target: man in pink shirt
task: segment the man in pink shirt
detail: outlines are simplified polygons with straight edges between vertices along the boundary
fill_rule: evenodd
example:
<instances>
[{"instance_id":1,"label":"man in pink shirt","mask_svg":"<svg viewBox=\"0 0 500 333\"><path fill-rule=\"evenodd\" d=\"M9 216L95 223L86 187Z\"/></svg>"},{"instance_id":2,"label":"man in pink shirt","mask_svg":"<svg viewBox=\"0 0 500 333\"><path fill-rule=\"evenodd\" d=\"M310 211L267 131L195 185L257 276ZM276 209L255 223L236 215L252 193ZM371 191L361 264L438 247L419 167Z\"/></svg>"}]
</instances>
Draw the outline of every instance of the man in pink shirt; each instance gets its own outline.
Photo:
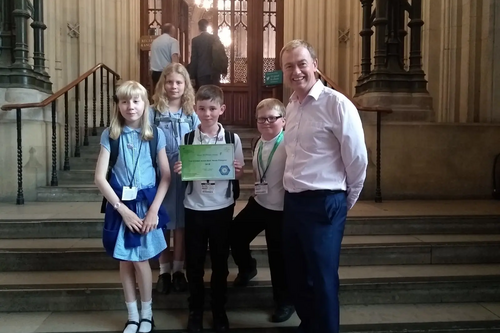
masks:
<instances>
[{"instance_id":1,"label":"man in pink shirt","mask_svg":"<svg viewBox=\"0 0 500 333\"><path fill-rule=\"evenodd\" d=\"M339 302L338 298L339 282L338 272L340 253L347 211L354 206L362 189L366 174L367 162L367 154L362 125L357 109L347 97L323 84L316 76L318 62L315 51L310 44L302 40L293 40L285 45L280 54L285 84L293 90L286 110L287 124L284 140L287 155L283 182L285 190L284 213L284 249L288 280L294 301L297 313L301 320L298 332L307 333L339 333Z\"/></svg>"}]
</instances>

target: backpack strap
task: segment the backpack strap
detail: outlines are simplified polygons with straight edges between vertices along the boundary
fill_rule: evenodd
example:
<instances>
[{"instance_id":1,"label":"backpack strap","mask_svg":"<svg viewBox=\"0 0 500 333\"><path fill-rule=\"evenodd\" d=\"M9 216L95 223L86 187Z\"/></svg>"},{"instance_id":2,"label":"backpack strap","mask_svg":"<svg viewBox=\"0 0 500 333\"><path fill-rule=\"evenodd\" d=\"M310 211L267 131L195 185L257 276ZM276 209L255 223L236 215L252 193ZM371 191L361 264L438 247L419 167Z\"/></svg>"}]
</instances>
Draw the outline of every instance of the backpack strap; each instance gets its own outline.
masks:
<instances>
[{"instance_id":1,"label":"backpack strap","mask_svg":"<svg viewBox=\"0 0 500 333\"><path fill-rule=\"evenodd\" d=\"M159 126L160 121L159 117L159 113L157 109L153 107L152 109L153 109L154 114L154 118L153 122L155 126Z\"/></svg>"},{"instance_id":2,"label":"backpack strap","mask_svg":"<svg viewBox=\"0 0 500 333\"><path fill-rule=\"evenodd\" d=\"M194 119L192 114L190 115L187 116L187 117L189 125L190 131L194 131L195 130L194 125Z\"/></svg>"},{"instance_id":3,"label":"backpack strap","mask_svg":"<svg viewBox=\"0 0 500 333\"><path fill-rule=\"evenodd\" d=\"M256 147L258 143L261 138L261 136L256 137L252 138L251 144L252 150L251 149L252 157L254 156Z\"/></svg>"},{"instance_id":4,"label":"backpack strap","mask_svg":"<svg viewBox=\"0 0 500 333\"><path fill-rule=\"evenodd\" d=\"M118 136L118 138L116 139L109 138L110 148L110 155L107 173L106 178L108 182L110 181L111 177L112 170L116 163L119 152L120 141ZM105 213L106 206L107 202L107 200L104 196L102 201L101 208L101 213Z\"/></svg>"},{"instance_id":5,"label":"backpack strap","mask_svg":"<svg viewBox=\"0 0 500 333\"><path fill-rule=\"evenodd\" d=\"M224 135L225 137L225 142L231 144L235 144L235 135L233 132L226 130L225 131ZM233 180L228 182L228 186L226 192L226 198L230 198L231 196L232 190L235 185L234 182L236 182L236 180Z\"/></svg>"},{"instance_id":6,"label":"backpack strap","mask_svg":"<svg viewBox=\"0 0 500 333\"><path fill-rule=\"evenodd\" d=\"M193 131L190 132L185 134L184 137L184 144L187 145L192 145L194 141L195 133L194 129ZM187 184L188 191L188 195L192 193L193 189L193 185L192 181L188 181Z\"/></svg>"},{"instance_id":7,"label":"backpack strap","mask_svg":"<svg viewBox=\"0 0 500 333\"><path fill-rule=\"evenodd\" d=\"M155 171L156 181L156 185L158 185L160 178L160 174L158 170L157 157L158 137L158 129L156 126L152 126L153 136L153 137L149 142L150 154L152 162L153 167Z\"/></svg>"},{"instance_id":8,"label":"backpack strap","mask_svg":"<svg viewBox=\"0 0 500 333\"><path fill-rule=\"evenodd\" d=\"M116 139L109 138L110 148L110 155L108 169L107 179L109 180L110 178L111 171L115 165L117 161L117 159L119 152L120 141L118 136L118 138Z\"/></svg>"}]
</instances>

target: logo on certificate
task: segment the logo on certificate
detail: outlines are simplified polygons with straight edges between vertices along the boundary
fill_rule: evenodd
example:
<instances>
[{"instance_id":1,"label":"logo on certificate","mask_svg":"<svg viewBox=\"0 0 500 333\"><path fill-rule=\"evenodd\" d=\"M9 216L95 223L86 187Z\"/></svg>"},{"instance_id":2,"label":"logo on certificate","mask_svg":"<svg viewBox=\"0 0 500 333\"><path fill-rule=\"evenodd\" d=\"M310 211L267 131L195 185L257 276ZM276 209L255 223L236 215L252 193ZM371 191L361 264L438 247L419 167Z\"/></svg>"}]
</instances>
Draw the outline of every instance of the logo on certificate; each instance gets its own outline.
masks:
<instances>
[{"instance_id":1,"label":"logo on certificate","mask_svg":"<svg viewBox=\"0 0 500 333\"><path fill-rule=\"evenodd\" d=\"M224 176L228 175L230 172L230 168L226 165L222 165L219 169L220 174Z\"/></svg>"}]
</instances>

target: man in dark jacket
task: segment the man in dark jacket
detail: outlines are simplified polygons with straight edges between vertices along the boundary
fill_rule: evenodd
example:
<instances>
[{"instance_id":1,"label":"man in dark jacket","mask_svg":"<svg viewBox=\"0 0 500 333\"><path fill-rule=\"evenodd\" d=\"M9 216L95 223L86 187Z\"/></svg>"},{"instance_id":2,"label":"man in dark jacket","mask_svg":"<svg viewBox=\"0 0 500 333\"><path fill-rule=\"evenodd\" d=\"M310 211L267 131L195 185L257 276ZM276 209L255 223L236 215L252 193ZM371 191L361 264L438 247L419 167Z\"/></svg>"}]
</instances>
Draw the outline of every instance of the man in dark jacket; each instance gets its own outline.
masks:
<instances>
[{"instance_id":1,"label":"man in dark jacket","mask_svg":"<svg viewBox=\"0 0 500 333\"><path fill-rule=\"evenodd\" d=\"M191 79L196 80L196 88L199 88L200 86L209 84L220 85L220 78L221 72L216 70L213 65L212 48L214 42L217 37L207 32L208 22L206 19L201 19L198 23L200 34L192 39L191 54L191 60L188 68Z\"/></svg>"}]
</instances>

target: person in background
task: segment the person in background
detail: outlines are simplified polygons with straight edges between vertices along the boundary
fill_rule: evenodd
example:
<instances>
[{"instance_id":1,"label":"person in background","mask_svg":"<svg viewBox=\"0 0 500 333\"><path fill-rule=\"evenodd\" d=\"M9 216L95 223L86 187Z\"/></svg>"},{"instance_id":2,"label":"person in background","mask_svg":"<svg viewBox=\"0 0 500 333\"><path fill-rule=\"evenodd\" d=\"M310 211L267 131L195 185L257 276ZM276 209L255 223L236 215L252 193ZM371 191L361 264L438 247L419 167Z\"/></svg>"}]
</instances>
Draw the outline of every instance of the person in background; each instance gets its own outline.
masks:
<instances>
[{"instance_id":1,"label":"person in background","mask_svg":"<svg viewBox=\"0 0 500 333\"><path fill-rule=\"evenodd\" d=\"M153 92L163 71L169 64L179 62L179 41L173 37L176 35L176 30L175 26L169 23L162 26L162 35L154 39L151 45L150 58L150 67L153 86Z\"/></svg>"}]
</instances>

